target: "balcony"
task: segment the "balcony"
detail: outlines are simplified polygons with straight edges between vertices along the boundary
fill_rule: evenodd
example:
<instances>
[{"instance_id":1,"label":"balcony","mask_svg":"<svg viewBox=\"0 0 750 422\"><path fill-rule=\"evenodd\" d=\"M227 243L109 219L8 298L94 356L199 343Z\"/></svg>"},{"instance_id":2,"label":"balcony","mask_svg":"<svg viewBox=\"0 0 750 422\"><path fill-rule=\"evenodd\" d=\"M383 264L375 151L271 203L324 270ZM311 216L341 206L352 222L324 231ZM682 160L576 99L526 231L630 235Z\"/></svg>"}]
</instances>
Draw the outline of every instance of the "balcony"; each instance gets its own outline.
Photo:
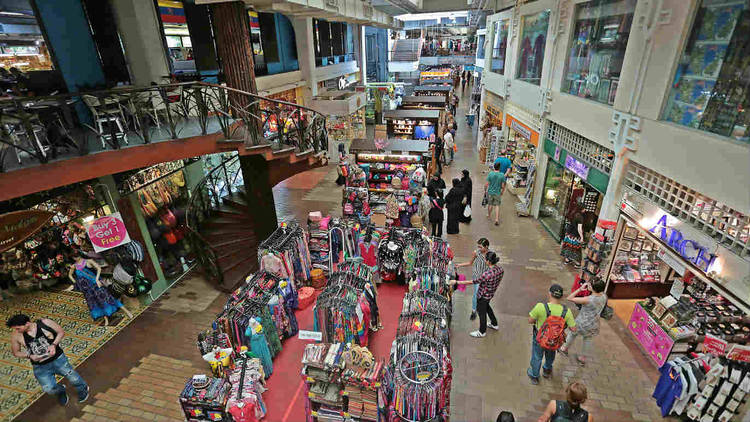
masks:
<instances>
[{"instance_id":1,"label":"balcony","mask_svg":"<svg viewBox=\"0 0 750 422\"><path fill-rule=\"evenodd\" d=\"M327 150L325 117L306 107L262 97L223 86L198 82L188 82L136 88L127 88L43 97L14 97L0 100L0 173L0 201L34 192L157 163L235 149L245 154L255 151L291 151L298 155Z\"/></svg>"}]
</instances>

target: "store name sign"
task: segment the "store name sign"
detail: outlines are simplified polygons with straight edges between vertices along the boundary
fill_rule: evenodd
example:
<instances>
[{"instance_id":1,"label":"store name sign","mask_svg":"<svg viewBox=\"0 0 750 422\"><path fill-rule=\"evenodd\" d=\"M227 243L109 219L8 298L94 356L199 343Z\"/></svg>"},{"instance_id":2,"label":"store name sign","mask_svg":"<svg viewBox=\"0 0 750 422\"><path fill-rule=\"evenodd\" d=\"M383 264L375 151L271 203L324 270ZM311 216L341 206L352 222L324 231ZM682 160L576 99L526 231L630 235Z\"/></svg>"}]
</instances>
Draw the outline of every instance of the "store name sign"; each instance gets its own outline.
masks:
<instances>
[{"instance_id":1,"label":"store name sign","mask_svg":"<svg viewBox=\"0 0 750 422\"><path fill-rule=\"evenodd\" d=\"M25 211L18 211L0 215L0 252L10 249L35 233L45 225L55 214L42 210L27 210Z\"/></svg>"},{"instance_id":2,"label":"store name sign","mask_svg":"<svg viewBox=\"0 0 750 422\"><path fill-rule=\"evenodd\" d=\"M659 219L654 226L649 229L650 232L659 236L664 243L677 252L685 259L692 263L705 272L707 272L717 257L714 253L709 253L707 249L694 240L684 238L682 232L668 224L668 214L663 214Z\"/></svg>"},{"instance_id":3,"label":"store name sign","mask_svg":"<svg viewBox=\"0 0 750 422\"><path fill-rule=\"evenodd\" d=\"M92 221L86 228L88 236L94 248L95 252L99 252L117 247L131 241L124 223L119 212L96 219Z\"/></svg>"},{"instance_id":4,"label":"store name sign","mask_svg":"<svg viewBox=\"0 0 750 422\"><path fill-rule=\"evenodd\" d=\"M530 130L522 125L518 122L516 120L512 120L510 124L511 129L512 129L517 132L523 137L528 140L530 140L532 135Z\"/></svg>"},{"instance_id":5,"label":"store name sign","mask_svg":"<svg viewBox=\"0 0 750 422\"><path fill-rule=\"evenodd\" d=\"M578 176L583 180L587 180L589 171L589 166L582 162L576 159L568 153L565 160L565 167L574 173Z\"/></svg>"}]
</instances>

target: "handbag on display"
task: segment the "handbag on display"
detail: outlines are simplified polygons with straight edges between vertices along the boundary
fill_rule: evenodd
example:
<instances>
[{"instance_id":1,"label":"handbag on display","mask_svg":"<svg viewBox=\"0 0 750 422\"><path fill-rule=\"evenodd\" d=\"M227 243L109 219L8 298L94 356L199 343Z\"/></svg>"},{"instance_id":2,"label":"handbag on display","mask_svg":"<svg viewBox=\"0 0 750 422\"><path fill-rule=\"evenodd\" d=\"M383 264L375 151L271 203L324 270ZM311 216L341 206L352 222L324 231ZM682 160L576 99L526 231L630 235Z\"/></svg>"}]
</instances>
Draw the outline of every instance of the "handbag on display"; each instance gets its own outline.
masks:
<instances>
[{"instance_id":1,"label":"handbag on display","mask_svg":"<svg viewBox=\"0 0 750 422\"><path fill-rule=\"evenodd\" d=\"M128 285L132 284L133 280L133 276L124 269L121 264L117 264L114 269L112 275L115 281L123 285Z\"/></svg>"}]
</instances>

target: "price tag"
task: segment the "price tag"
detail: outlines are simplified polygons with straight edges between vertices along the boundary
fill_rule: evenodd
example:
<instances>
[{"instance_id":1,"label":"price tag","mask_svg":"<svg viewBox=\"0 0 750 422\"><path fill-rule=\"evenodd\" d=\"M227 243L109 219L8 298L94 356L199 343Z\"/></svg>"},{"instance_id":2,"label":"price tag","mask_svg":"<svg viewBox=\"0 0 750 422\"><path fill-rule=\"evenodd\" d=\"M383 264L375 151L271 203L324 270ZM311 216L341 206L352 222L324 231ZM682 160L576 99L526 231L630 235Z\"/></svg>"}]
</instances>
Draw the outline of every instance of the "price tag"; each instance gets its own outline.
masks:
<instances>
[{"instance_id":1,"label":"price tag","mask_svg":"<svg viewBox=\"0 0 750 422\"><path fill-rule=\"evenodd\" d=\"M309 398L314 398L316 397L315 393L309 392L308 395Z\"/></svg>"},{"instance_id":2,"label":"price tag","mask_svg":"<svg viewBox=\"0 0 750 422\"><path fill-rule=\"evenodd\" d=\"M376 382L375 385L377 387L381 387L381 383L380 382Z\"/></svg>"},{"instance_id":3,"label":"price tag","mask_svg":"<svg viewBox=\"0 0 750 422\"><path fill-rule=\"evenodd\" d=\"M311 411L311 415L316 417L318 416L318 412L316 411Z\"/></svg>"},{"instance_id":4,"label":"price tag","mask_svg":"<svg viewBox=\"0 0 750 422\"><path fill-rule=\"evenodd\" d=\"M351 415L347 412L343 412L342 416L346 417L344 418L349 418L350 416Z\"/></svg>"},{"instance_id":5,"label":"price tag","mask_svg":"<svg viewBox=\"0 0 750 422\"><path fill-rule=\"evenodd\" d=\"M726 356L730 359L743 362L750 362L750 347L746 346L743 346L735 344L729 351Z\"/></svg>"},{"instance_id":6,"label":"price tag","mask_svg":"<svg viewBox=\"0 0 750 422\"><path fill-rule=\"evenodd\" d=\"M301 340L307 340L322 341L322 332L311 331L303 330L299 330L298 337Z\"/></svg>"},{"instance_id":7,"label":"price tag","mask_svg":"<svg viewBox=\"0 0 750 422\"><path fill-rule=\"evenodd\" d=\"M308 382L314 382L314 379L311 377L307 377L306 380Z\"/></svg>"}]
</instances>

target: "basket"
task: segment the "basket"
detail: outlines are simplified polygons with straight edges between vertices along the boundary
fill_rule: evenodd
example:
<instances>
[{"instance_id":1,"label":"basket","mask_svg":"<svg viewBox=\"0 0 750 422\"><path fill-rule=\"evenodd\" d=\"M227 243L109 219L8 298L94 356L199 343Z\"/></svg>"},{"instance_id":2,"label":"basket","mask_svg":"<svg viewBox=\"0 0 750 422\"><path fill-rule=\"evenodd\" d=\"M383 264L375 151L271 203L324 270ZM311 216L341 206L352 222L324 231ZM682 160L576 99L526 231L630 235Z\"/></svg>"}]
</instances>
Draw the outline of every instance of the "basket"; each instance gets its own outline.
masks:
<instances>
[{"instance_id":1,"label":"basket","mask_svg":"<svg viewBox=\"0 0 750 422\"><path fill-rule=\"evenodd\" d=\"M298 297L299 305L298 309L304 309L314 302L316 297L316 290L311 287L301 287L298 292Z\"/></svg>"}]
</instances>

